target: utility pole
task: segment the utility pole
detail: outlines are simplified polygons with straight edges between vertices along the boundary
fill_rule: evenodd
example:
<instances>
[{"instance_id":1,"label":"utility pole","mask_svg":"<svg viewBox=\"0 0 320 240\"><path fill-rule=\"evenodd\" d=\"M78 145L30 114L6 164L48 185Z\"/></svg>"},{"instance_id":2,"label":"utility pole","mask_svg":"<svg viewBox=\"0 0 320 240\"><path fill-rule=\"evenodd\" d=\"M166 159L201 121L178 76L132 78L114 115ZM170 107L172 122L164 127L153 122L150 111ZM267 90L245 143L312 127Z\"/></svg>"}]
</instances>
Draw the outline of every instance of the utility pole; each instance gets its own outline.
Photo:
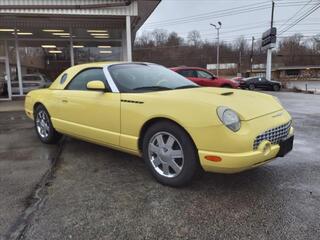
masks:
<instances>
[{"instance_id":1,"label":"utility pole","mask_svg":"<svg viewBox=\"0 0 320 240\"><path fill-rule=\"evenodd\" d=\"M255 39L253 36L252 38L251 52L250 57L250 77L252 75L253 63L253 55L254 43Z\"/></svg>"},{"instance_id":2,"label":"utility pole","mask_svg":"<svg viewBox=\"0 0 320 240\"><path fill-rule=\"evenodd\" d=\"M239 55L239 67L238 71L240 74L241 77L242 75L242 52L240 48Z\"/></svg>"},{"instance_id":3,"label":"utility pole","mask_svg":"<svg viewBox=\"0 0 320 240\"><path fill-rule=\"evenodd\" d=\"M268 48L267 52L267 56L266 71L266 79L271 80L272 63L272 48ZM272 6L271 21L271 29L273 28L274 12L274 8L275 4L273 0L272 2Z\"/></svg>"},{"instance_id":4,"label":"utility pole","mask_svg":"<svg viewBox=\"0 0 320 240\"><path fill-rule=\"evenodd\" d=\"M220 53L219 50L220 52L219 46L220 48L219 32L222 25L222 24L219 20L218 25L219 25L218 27L214 24L209 24L212 26L217 30L217 63L216 74L218 78L219 75L219 58Z\"/></svg>"}]
</instances>

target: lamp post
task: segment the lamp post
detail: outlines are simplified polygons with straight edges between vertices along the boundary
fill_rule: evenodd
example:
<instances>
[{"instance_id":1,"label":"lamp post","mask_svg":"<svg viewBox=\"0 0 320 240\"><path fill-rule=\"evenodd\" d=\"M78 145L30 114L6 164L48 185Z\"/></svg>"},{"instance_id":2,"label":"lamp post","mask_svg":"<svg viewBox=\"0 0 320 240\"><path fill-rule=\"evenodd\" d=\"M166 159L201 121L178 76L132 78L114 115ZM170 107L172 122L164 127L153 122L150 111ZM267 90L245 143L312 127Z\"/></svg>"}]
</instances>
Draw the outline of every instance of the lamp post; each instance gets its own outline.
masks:
<instances>
[{"instance_id":1,"label":"lamp post","mask_svg":"<svg viewBox=\"0 0 320 240\"><path fill-rule=\"evenodd\" d=\"M252 75L253 61L253 57L254 43L255 39L253 36L252 38L251 52L250 57L250 75L251 73L250 77Z\"/></svg>"},{"instance_id":2,"label":"lamp post","mask_svg":"<svg viewBox=\"0 0 320 240\"><path fill-rule=\"evenodd\" d=\"M219 20L218 25L218 26L214 24L209 24L212 26L217 30L217 66L216 73L217 71L216 75L219 76L219 32L221 28L222 24Z\"/></svg>"}]
</instances>

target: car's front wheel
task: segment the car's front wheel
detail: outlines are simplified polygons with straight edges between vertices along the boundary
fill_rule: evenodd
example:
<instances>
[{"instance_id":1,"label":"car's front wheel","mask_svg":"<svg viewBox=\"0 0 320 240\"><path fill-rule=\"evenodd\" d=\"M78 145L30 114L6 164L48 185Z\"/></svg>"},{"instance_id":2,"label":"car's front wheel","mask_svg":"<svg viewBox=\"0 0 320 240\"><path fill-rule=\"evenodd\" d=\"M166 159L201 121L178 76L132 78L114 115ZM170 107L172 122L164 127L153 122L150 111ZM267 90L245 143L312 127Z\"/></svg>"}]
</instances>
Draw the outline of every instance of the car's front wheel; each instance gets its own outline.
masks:
<instances>
[{"instance_id":1,"label":"car's front wheel","mask_svg":"<svg viewBox=\"0 0 320 240\"><path fill-rule=\"evenodd\" d=\"M58 142L62 136L61 134L56 131L53 127L50 117L49 113L43 105L39 105L35 108L34 119L34 120L36 132L38 136L43 143L49 144L53 144Z\"/></svg>"},{"instance_id":2,"label":"car's front wheel","mask_svg":"<svg viewBox=\"0 0 320 240\"><path fill-rule=\"evenodd\" d=\"M273 91L279 91L280 90L280 86L278 85L273 85Z\"/></svg>"},{"instance_id":3,"label":"car's front wheel","mask_svg":"<svg viewBox=\"0 0 320 240\"><path fill-rule=\"evenodd\" d=\"M255 90L255 85L253 84L249 84L248 89L251 90Z\"/></svg>"},{"instance_id":4,"label":"car's front wheel","mask_svg":"<svg viewBox=\"0 0 320 240\"><path fill-rule=\"evenodd\" d=\"M198 159L198 155L195 146L187 133L179 126L170 122L164 121L152 125L147 131L143 140L143 155L145 162L152 174L160 183L171 186L176 187L182 186L187 184L195 177L197 173L201 172L201 168Z\"/></svg>"}]
</instances>

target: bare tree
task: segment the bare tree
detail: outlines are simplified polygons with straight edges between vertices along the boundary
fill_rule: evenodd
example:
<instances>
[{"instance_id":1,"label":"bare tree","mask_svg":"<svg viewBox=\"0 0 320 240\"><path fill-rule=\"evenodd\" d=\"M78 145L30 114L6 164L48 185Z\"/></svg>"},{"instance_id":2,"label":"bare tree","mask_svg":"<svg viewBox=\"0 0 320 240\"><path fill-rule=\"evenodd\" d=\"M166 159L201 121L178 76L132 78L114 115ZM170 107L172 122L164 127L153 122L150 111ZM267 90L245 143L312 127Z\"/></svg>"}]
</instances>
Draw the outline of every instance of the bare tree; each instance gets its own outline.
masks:
<instances>
[{"instance_id":1,"label":"bare tree","mask_svg":"<svg viewBox=\"0 0 320 240\"><path fill-rule=\"evenodd\" d=\"M160 29L155 29L152 33L153 38L156 46L158 46L165 45L168 39L168 32L166 30Z\"/></svg>"},{"instance_id":2,"label":"bare tree","mask_svg":"<svg viewBox=\"0 0 320 240\"><path fill-rule=\"evenodd\" d=\"M154 46L154 41L152 37L152 34L150 32L144 31L139 38L136 39L135 45L138 46L145 46L143 47L150 46Z\"/></svg>"},{"instance_id":3,"label":"bare tree","mask_svg":"<svg viewBox=\"0 0 320 240\"><path fill-rule=\"evenodd\" d=\"M241 52L239 51L243 52L248 51L249 47L248 42L249 41L242 36L241 36L235 40L234 44L234 48L238 51Z\"/></svg>"},{"instance_id":4,"label":"bare tree","mask_svg":"<svg viewBox=\"0 0 320 240\"><path fill-rule=\"evenodd\" d=\"M303 37L301 34L296 34L294 35L286 38L282 40L279 44L279 46L278 55L282 57L282 62L286 65L297 65L301 64L302 60L305 65L306 63L307 62L302 59L307 60L302 56L308 54L308 50L307 48L302 41Z\"/></svg>"},{"instance_id":5,"label":"bare tree","mask_svg":"<svg viewBox=\"0 0 320 240\"><path fill-rule=\"evenodd\" d=\"M194 30L189 32L187 37L188 41L189 44L193 46L198 47L200 46L202 42L200 32L196 30Z\"/></svg>"},{"instance_id":6,"label":"bare tree","mask_svg":"<svg viewBox=\"0 0 320 240\"><path fill-rule=\"evenodd\" d=\"M184 44L184 39L178 36L179 35L175 32L171 32L168 37L166 45L171 46L180 46Z\"/></svg>"},{"instance_id":7,"label":"bare tree","mask_svg":"<svg viewBox=\"0 0 320 240\"><path fill-rule=\"evenodd\" d=\"M176 66L183 65L205 67L209 63L216 63L216 42L202 41L199 31L191 31L188 35L187 42L176 33L174 32L169 33L164 30L158 29L152 32L144 32L135 40L133 56L135 61L144 61L155 62L167 66ZM277 48L274 53L273 63L281 65L309 65L320 64L320 37L308 38L298 34L287 38L280 40ZM241 36L233 42L229 43L221 41L220 46L221 53L220 60L221 63L240 63L239 53L241 52L241 71L244 72L249 69L249 60L251 52L251 46L248 40ZM266 63L266 51L261 48L261 40L256 40L254 47L254 64Z\"/></svg>"},{"instance_id":8,"label":"bare tree","mask_svg":"<svg viewBox=\"0 0 320 240\"><path fill-rule=\"evenodd\" d=\"M320 53L320 34L319 34L313 38L313 48L314 52L318 53L319 55Z\"/></svg>"}]
</instances>

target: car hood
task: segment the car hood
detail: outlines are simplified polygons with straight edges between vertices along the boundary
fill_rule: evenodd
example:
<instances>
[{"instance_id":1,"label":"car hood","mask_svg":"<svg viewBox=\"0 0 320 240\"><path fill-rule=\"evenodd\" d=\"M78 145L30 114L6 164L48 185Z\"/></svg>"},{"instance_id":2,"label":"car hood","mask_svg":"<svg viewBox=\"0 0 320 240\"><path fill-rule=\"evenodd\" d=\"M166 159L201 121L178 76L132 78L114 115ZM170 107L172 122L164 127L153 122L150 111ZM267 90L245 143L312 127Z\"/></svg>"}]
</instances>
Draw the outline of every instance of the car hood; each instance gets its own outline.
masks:
<instances>
[{"instance_id":1,"label":"car hood","mask_svg":"<svg viewBox=\"0 0 320 240\"><path fill-rule=\"evenodd\" d=\"M163 95L167 95L163 98L172 101L183 101L187 104L197 104L197 107L203 107L216 108L220 106L228 107L232 109L237 112L242 120L250 120L262 116L275 112L279 111L283 109L282 105L271 95L249 91L232 89L228 89L209 87L201 87L197 88L185 89L168 91L156 92L156 94Z\"/></svg>"}]
</instances>

